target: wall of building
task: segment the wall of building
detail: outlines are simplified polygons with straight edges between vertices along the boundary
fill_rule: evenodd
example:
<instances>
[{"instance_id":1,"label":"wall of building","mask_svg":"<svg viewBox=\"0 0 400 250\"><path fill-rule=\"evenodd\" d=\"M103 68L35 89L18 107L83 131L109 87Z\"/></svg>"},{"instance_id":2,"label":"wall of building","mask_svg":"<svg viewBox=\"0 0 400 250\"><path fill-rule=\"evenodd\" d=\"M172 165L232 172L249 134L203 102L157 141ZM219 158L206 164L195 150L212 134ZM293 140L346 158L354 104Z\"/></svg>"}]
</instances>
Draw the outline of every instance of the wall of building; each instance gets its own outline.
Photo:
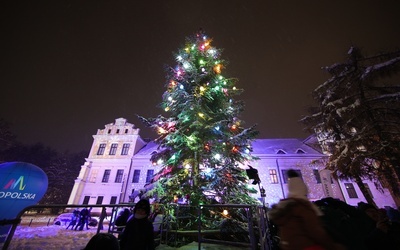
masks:
<instances>
[{"instance_id":1,"label":"wall of building","mask_svg":"<svg viewBox=\"0 0 400 250\"><path fill-rule=\"evenodd\" d=\"M139 131L124 118L117 118L114 123L107 124L104 129L99 129L93 137L94 141L88 157L83 165L72 190L68 204L95 204L99 202L99 197L103 197L102 204L124 203L133 202L139 191L149 187L145 187L152 175L157 173L160 166L150 163L150 155L157 150L158 145L153 142L145 142L140 138ZM308 187L310 200L318 200L325 197L331 197L342 200L351 205L356 205L361 201L366 201L355 183L347 181L330 180L330 175L320 175L323 173L325 156L308 143L310 140L303 141L296 139L260 139L253 142L253 154L260 160L241 165L244 170L250 165L257 169L261 181L261 185L266 191L265 203L270 204L276 203L281 199L286 197L288 191L285 176L285 171L292 169L298 170ZM387 190L382 193L371 182L366 181L376 202L379 207L389 206L396 207L395 203ZM110 170L110 175L107 181L103 181L105 170ZM110 155L112 144L118 144L115 152ZM123 153L123 144L129 144L129 150ZM349 183L354 186L354 190L349 194ZM123 175L117 178L118 170L123 171ZM259 191L259 185L254 185L255 190ZM260 199L260 191L254 197ZM100 146L105 149L99 154ZM140 174L134 178L135 172ZM248 182L251 186L252 181Z\"/></svg>"}]
</instances>

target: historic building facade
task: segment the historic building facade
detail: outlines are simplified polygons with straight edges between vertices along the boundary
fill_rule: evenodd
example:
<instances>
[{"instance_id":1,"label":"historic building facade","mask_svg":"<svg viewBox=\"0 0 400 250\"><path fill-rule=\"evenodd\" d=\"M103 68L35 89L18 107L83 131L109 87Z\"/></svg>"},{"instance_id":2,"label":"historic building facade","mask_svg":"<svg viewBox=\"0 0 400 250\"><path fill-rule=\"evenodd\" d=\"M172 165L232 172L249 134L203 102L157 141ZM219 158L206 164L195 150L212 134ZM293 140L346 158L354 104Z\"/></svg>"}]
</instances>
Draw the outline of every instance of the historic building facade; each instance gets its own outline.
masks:
<instances>
[{"instance_id":1,"label":"historic building facade","mask_svg":"<svg viewBox=\"0 0 400 250\"><path fill-rule=\"evenodd\" d=\"M138 193L149 183L160 166L150 162L150 155L157 150L157 144L151 141L146 143L139 135L140 130L123 118L117 118L114 123L107 124L104 129L98 129L97 134L93 136L94 140L88 157L82 166L71 193L68 204L116 204L133 202ZM302 140L296 139L258 139L253 142L253 155L257 156L260 160L243 165L243 169L248 169L247 164L257 169L261 182L261 186L266 192L265 202L270 205L287 196L287 178L286 174L289 169L294 169L298 171L309 188L309 198L314 201L326 197L333 197L344 201L351 205L355 205L359 202L365 200L357 185L351 181L337 181L331 178L329 172L323 169L323 163L326 158L324 154L316 150L311 139ZM389 192L385 189L383 193L377 190L372 182L365 181L365 185L371 193L376 203L380 207L388 206L397 207ZM253 185L258 192L255 197L261 200L259 185Z\"/></svg>"}]
</instances>

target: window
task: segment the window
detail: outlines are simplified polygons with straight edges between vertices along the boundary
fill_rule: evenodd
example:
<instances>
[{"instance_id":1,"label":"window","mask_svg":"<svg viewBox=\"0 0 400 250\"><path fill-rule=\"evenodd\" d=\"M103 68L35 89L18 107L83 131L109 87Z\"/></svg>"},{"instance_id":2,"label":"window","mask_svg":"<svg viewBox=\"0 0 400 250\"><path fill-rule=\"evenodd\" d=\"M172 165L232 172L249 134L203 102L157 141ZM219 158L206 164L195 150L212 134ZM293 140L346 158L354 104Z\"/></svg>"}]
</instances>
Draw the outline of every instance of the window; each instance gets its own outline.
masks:
<instances>
[{"instance_id":1,"label":"window","mask_svg":"<svg viewBox=\"0 0 400 250\"><path fill-rule=\"evenodd\" d=\"M115 155L116 153L116 152L118 145L117 143L113 143L111 146L110 150L109 155Z\"/></svg>"},{"instance_id":2,"label":"window","mask_svg":"<svg viewBox=\"0 0 400 250\"><path fill-rule=\"evenodd\" d=\"M90 197L91 196L85 196L82 204L84 205L89 203Z\"/></svg>"},{"instance_id":3,"label":"window","mask_svg":"<svg viewBox=\"0 0 400 250\"><path fill-rule=\"evenodd\" d=\"M150 183L151 179L152 179L154 174L154 170L147 170L146 183Z\"/></svg>"},{"instance_id":4,"label":"window","mask_svg":"<svg viewBox=\"0 0 400 250\"><path fill-rule=\"evenodd\" d=\"M275 169L271 169L269 170L270 178L270 183L272 184L276 184L278 183L278 179L277 172Z\"/></svg>"},{"instance_id":5,"label":"window","mask_svg":"<svg viewBox=\"0 0 400 250\"><path fill-rule=\"evenodd\" d=\"M122 150L121 155L128 155L130 144L128 143L124 143L123 146Z\"/></svg>"},{"instance_id":6,"label":"window","mask_svg":"<svg viewBox=\"0 0 400 250\"><path fill-rule=\"evenodd\" d=\"M286 152L280 149L280 150L277 151L276 154L286 154Z\"/></svg>"},{"instance_id":7,"label":"window","mask_svg":"<svg viewBox=\"0 0 400 250\"><path fill-rule=\"evenodd\" d=\"M102 180L103 183L108 183L110 175L111 170L108 169L104 171L104 174Z\"/></svg>"},{"instance_id":8,"label":"window","mask_svg":"<svg viewBox=\"0 0 400 250\"><path fill-rule=\"evenodd\" d=\"M321 177L318 169L313 169L313 173L317 183L321 183Z\"/></svg>"},{"instance_id":9,"label":"window","mask_svg":"<svg viewBox=\"0 0 400 250\"><path fill-rule=\"evenodd\" d=\"M101 205L103 201L104 196L103 198L103 196L98 196L97 199L96 203L97 205Z\"/></svg>"},{"instance_id":10,"label":"window","mask_svg":"<svg viewBox=\"0 0 400 250\"><path fill-rule=\"evenodd\" d=\"M287 174L288 170L282 170L282 174L284 183L287 183L288 182L288 178ZM302 178L302 175L300 170L293 170L297 172L300 178Z\"/></svg>"},{"instance_id":11,"label":"window","mask_svg":"<svg viewBox=\"0 0 400 250\"><path fill-rule=\"evenodd\" d=\"M140 170L134 170L132 181L132 183L138 183L139 181L140 174Z\"/></svg>"},{"instance_id":12,"label":"window","mask_svg":"<svg viewBox=\"0 0 400 250\"><path fill-rule=\"evenodd\" d=\"M125 134L129 133L128 132L128 129L125 129Z\"/></svg>"},{"instance_id":13,"label":"window","mask_svg":"<svg viewBox=\"0 0 400 250\"><path fill-rule=\"evenodd\" d=\"M110 204L116 204L117 198L117 196L112 196L110 200Z\"/></svg>"},{"instance_id":14,"label":"window","mask_svg":"<svg viewBox=\"0 0 400 250\"><path fill-rule=\"evenodd\" d=\"M305 151L301 149L297 149L296 154L305 154Z\"/></svg>"},{"instance_id":15,"label":"window","mask_svg":"<svg viewBox=\"0 0 400 250\"><path fill-rule=\"evenodd\" d=\"M111 133L111 129L109 129L108 132L109 135Z\"/></svg>"},{"instance_id":16,"label":"window","mask_svg":"<svg viewBox=\"0 0 400 250\"><path fill-rule=\"evenodd\" d=\"M123 174L124 170L120 170L122 169L118 170L117 169L117 174L115 179L115 183L120 183L122 182Z\"/></svg>"},{"instance_id":17,"label":"window","mask_svg":"<svg viewBox=\"0 0 400 250\"><path fill-rule=\"evenodd\" d=\"M119 134L120 130L119 128L118 130L117 128L116 133Z\"/></svg>"},{"instance_id":18,"label":"window","mask_svg":"<svg viewBox=\"0 0 400 250\"><path fill-rule=\"evenodd\" d=\"M97 155L103 155L105 150L106 145L107 144L104 143L100 144L97 152Z\"/></svg>"},{"instance_id":19,"label":"window","mask_svg":"<svg viewBox=\"0 0 400 250\"><path fill-rule=\"evenodd\" d=\"M352 183L344 183L346 189L348 194L349 198L358 198L357 194L354 187Z\"/></svg>"},{"instance_id":20,"label":"window","mask_svg":"<svg viewBox=\"0 0 400 250\"><path fill-rule=\"evenodd\" d=\"M364 186L371 197L372 198L374 198L370 189L367 183L363 183L364 185Z\"/></svg>"},{"instance_id":21,"label":"window","mask_svg":"<svg viewBox=\"0 0 400 250\"><path fill-rule=\"evenodd\" d=\"M98 173L98 169L92 169L91 174L90 172L89 182L94 183L96 182L97 175Z\"/></svg>"}]
</instances>

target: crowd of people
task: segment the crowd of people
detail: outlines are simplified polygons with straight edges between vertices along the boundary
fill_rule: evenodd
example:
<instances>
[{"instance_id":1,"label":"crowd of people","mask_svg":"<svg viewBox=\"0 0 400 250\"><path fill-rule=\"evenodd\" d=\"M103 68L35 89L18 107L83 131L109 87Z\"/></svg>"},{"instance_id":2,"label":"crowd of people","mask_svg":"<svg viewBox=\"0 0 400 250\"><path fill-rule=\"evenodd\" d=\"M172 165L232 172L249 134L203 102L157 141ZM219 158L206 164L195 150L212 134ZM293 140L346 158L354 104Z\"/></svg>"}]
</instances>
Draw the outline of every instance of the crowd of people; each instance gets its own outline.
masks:
<instances>
[{"instance_id":1,"label":"crowd of people","mask_svg":"<svg viewBox=\"0 0 400 250\"><path fill-rule=\"evenodd\" d=\"M117 237L110 233L99 233L92 237L84 249L89 250L95 249L100 250L104 249L111 250L137 249L138 250L154 250L156 246L154 239L158 231L158 229L153 226L153 223L158 219L161 214L155 205L152 214L151 211L150 202L146 199L141 199L136 203L132 212L127 208L123 209L118 215L114 223L118 233ZM157 222L154 224L157 225Z\"/></svg>"},{"instance_id":2,"label":"crowd of people","mask_svg":"<svg viewBox=\"0 0 400 250\"><path fill-rule=\"evenodd\" d=\"M313 202L307 198L308 188L296 171L288 171L288 196L272 206L268 211L268 217L276 231L276 235L279 240L279 245L276 249L287 250L371 250L380 249L391 250L400 249L400 211L389 207L382 210L366 203L361 202L356 206L351 206L340 200L332 198L326 198ZM102 233L96 234L88 243L85 250L98 249L123 250L127 249L150 250L155 250L154 238L157 231L154 227L163 215L155 205L152 213L148 199L141 199L136 204L133 210L126 208L119 213L115 221L118 233L118 238L112 234ZM75 222L71 221L67 228L76 229L82 230L87 223L90 210L85 208L81 211L74 211Z\"/></svg>"},{"instance_id":3,"label":"crowd of people","mask_svg":"<svg viewBox=\"0 0 400 250\"><path fill-rule=\"evenodd\" d=\"M279 248L283 250L298 250L302 249L311 250L334 249L363 250L383 249L388 250L400 249L400 214L398 210L391 208L383 209L379 209L369 204L361 202L356 206L351 206L340 200L332 198L325 198L315 202L309 201L307 197L308 190L305 184L295 171L289 171L288 196L272 206L268 213L269 218L276 229L279 242Z\"/></svg>"},{"instance_id":4,"label":"crowd of people","mask_svg":"<svg viewBox=\"0 0 400 250\"><path fill-rule=\"evenodd\" d=\"M69 224L66 229L70 229L68 228L71 227L71 230L78 230L82 231L86 225L86 229L89 229L89 222L91 218L91 209L93 208L84 208L80 211L77 209L74 210L72 214L71 220Z\"/></svg>"}]
</instances>

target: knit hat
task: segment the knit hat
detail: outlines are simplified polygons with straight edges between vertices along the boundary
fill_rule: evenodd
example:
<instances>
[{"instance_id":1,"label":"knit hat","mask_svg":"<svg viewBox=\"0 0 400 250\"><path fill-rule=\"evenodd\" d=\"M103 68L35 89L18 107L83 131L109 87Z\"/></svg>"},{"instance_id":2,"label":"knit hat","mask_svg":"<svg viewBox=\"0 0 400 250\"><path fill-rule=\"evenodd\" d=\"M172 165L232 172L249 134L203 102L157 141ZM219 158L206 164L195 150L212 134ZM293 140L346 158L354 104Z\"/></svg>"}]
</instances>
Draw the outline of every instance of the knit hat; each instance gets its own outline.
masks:
<instances>
[{"instance_id":1,"label":"knit hat","mask_svg":"<svg viewBox=\"0 0 400 250\"><path fill-rule=\"evenodd\" d=\"M133 212L134 212L135 215L137 209L139 208L144 209L148 217L149 214L150 216L150 204L148 200L146 199L142 199L137 202L139 203L136 203L135 207Z\"/></svg>"},{"instance_id":2,"label":"knit hat","mask_svg":"<svg viewBox=\"0 0 400 250\"><path fill-rule=\"evenodd\" d=\"M309 201L307 197L308 193L308 189L306 185L301 178L297 175L289 175L295 177L289 177L288 184L288 198L294 198L303 199ZM322 212L314 203L310 202L310 204L313 209L318 216L322 216L323 214Z\"/></svg>"},{"instance_id":3,"label":"knit hat","mask_svg":"<svg viewBox=\"0 0 400 250\"><path fill-rule=\"evenodd\" d=\"M294 178L289 178L288 185L289 194L288 192L288 198L296 198L307 199L308 190L307 187L303 181L300 177L292 177Z\"/></svg>"}]
</instances>

